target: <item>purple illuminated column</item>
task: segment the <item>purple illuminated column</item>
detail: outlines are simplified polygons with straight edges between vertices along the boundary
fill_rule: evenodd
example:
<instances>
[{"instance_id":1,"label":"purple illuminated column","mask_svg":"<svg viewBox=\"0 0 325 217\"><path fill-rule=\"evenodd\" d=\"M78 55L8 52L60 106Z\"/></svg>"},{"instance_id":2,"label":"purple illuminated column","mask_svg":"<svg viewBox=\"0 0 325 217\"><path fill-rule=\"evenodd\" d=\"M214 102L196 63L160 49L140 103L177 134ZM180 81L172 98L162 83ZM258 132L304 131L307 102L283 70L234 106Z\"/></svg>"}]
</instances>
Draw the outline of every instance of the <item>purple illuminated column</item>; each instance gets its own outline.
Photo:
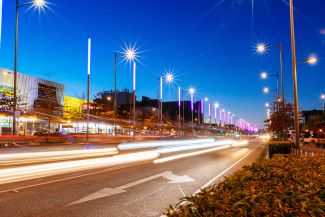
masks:
<instances>
[{"instance_id":1,"label":"purple illuminated column","mask_svg":"<svg viewBox=\"0 0 325 217\"><path fill-rule=\"evenodd\" d=\"M202 121L202 127L203 127L205 122L204 109L204 102L202 98L200 104L201 102L201 107L200 105L201 109Z\"/></svg>"},{"instance_id":2,"label":"purple illuminated column","mask_svg":"<svg viewBox=\"0 0 325 217\"><path fill-rule=\"evenodd\" d=\"M191 102L191 111L194 111L194 97L193 93L190 94Z\"/></svg>"},{"instance_id":3,"label":"purple illuminated column","mask_svg":"<svg viewBox=\"0 0 325 217\"><path fill-rule=\"evenodd\" d=\"M209 121L210 126L211 124L211 105L209 102L208 107L208 111Z\"/></svg>"},{"instance_id":4,"label":"purple illuminated column","mask_svg":"<svg viewBox=\"0 0 325 217\"><path fill-rule=\"evenodd\" d=\"M179 120L179 124L180 126L181 112L181 89L182 88L178 87L178 110Z\"/></svg>"}]
</instances>

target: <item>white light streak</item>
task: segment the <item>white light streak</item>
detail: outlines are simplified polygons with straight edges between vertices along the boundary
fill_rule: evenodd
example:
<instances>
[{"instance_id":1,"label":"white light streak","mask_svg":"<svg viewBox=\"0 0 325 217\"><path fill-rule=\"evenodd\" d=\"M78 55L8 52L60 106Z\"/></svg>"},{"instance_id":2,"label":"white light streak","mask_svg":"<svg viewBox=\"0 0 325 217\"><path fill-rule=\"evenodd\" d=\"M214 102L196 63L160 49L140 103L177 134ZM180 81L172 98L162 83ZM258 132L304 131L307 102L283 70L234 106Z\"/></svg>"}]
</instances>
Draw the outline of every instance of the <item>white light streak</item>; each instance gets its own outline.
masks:
<instances>
[{"instance_id":1,"label":"white light streak","mask_svg":"<svg viewBox=\"0 0 325 217\"><path fill-rule=\"evenodd\" d=\"M88 149L76 150L58 151L36 152L24 153L4 154L0 154L0 165L3 164L8 165L13 164L30 163L34 163L54 161L70 159L75 159L87 157L91 157L108 156L118 154L118 152L117 148L102 148L100 149Z\"/></svg>"},{"instance_id":2,"label":"white light streak","mask_svg":"<svg viewBox=\"0 0 325 217\"><path fill-rule=\"evenodd\" d=\"M56 175L66 173L99 168L116 166L134 163L145 162L153 160L159 158L159 153L155 151L147 151L141 152L119 155L111 157L82 160L64 162L43 164L43 165L24 166L15 168L3 169L0 170L0 184L8 183L39 178Z\"/></svg>"},{"instance_id":3,"label":"white light streak","mask_svg":"<svg viewBox=\"0 0 325 217\"><path fill-rule=\"evenodd\" d=\"M180 140L164 141L148 142L130 143L126 143L118 145L118 149L121 150L131 150L135 149L154 148L168 146L177 146L188 145L206 143L211 143L215 141L214 139L193 139L191 140Z\"/></svg>"},{"instance_id":4,"label":"white light streak","mask_svg":"<svg viewBox=\"0 0 325 217\"><path fill-rule=\"evenodd\" d=\"M91 72L91 40L89 37L88 42L88 70L87 71L89 76Z\"/></svg>"},{"instance_id":5,"label":"white light streak","mask_svg":"<svg viewBox=\"0 0 325 217\"><path fill-rule=\"evenodd\" d=\"M162 163L179 159L194 156L199 155L224 149L229 148L232 146L230 145L224 145L226 146L222 146L214 148L194 152L181 154L167 157L154 160L154 163Z\"/></svg>"}]
</instances>

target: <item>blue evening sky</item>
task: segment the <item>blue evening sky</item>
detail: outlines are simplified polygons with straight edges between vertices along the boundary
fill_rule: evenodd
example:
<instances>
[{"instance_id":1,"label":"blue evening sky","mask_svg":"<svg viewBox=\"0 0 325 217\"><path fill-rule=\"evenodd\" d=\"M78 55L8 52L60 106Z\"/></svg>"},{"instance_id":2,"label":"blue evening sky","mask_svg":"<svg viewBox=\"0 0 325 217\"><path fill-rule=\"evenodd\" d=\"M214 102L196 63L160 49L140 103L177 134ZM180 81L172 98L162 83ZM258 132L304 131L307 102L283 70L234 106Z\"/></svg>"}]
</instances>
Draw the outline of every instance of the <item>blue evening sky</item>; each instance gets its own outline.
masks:
<instances>
[{"instance_id":1,"label":"blue evening sky","mask_svg":"<svg viewBox=\"0 0 325 217\"><path fill-rule=\"evenodd\" d=\"M284 49L285 95L292 102L292 82L289 8L285 0L121 0L94 0L90 1L76 0L50 0L49 8L40 13L27 8L21 8L20 12L19 71L28 74L64 83L67 95L80 97L86 94L87 56L87 37L92 38L93 45L92 68L92 93L113 88L113 53L120 50L126 44L136 44L141 52L138 65L137 96L157 97L158 86L157 77L165 73L165 70L174 70L178 84L164 87L164 100L177 100L177 85L187 88L193 85L197 90L196 98L208 96L211 101L218 101L222 107L261 127L265 118L265 102L272 102L272 94L264 95L261 90L265 85L275 89L275 80L271 78L265 81L259 78L259 73L264 70L272 74L279 71L278 50L271 50L264 56L256 55L253 46L258 42L265 42L269 44L283 43ZM298 64L299 100L301 109L321 108L320 94L325 92L324 56L325 52L325 0L295 0L296 12L296 37L298 61L302 61L313 53L320 57L320 62L314 66ZM14 34L15 22L15 0L3 0L3 26L0 54L0 67L13 69ZM130 88L132 79L129 64L120 63L118 67L118 89Z\"/></svg>"}]
</instances>

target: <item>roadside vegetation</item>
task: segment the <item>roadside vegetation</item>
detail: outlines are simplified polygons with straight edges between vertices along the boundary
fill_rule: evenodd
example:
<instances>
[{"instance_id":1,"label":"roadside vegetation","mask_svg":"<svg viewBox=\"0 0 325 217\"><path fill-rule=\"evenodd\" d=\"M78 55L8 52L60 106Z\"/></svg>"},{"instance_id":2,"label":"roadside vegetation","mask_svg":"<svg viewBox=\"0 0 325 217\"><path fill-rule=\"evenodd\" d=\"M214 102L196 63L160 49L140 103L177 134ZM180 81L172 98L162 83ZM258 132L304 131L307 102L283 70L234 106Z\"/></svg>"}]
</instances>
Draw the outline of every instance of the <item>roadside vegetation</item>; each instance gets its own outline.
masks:
<instances>
[{"instance_id":1,"label":"roadside vegetation","mask_svg":"<svg viewBox=\"0 0 325 217\"><path fill-rule=\"evenodd\" d=\"M325 216L325 155L319 155L316 157L299 157L292 155L285 155L286 157L279 155L275 155L270 159L263 162L263 163L247 166L228 177L222 182L202 190L201 192L193 196L189 196L182 199L178 205L170 207L165 213L166 216L174 217L179 216L264 216ZM283 147L286 151L286 146L281 145L276 148Z\"/></svg>"}]
</instances>

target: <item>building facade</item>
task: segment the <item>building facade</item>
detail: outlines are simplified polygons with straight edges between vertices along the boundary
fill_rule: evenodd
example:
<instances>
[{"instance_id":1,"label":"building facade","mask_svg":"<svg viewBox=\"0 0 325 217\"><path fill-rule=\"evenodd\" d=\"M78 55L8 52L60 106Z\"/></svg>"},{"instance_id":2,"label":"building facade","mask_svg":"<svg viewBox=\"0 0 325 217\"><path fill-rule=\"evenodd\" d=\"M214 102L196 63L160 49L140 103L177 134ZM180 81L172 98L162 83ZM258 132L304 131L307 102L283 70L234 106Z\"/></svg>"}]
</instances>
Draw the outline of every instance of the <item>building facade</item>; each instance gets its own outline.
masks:
<instances>
[{"instance_id":1,"label":"building facade","mask_svg":"<svg viewBox=\"0 0 325 217\"><path fill-rule=\"evenodd\" d=\"M31 121L35 126L35 118L28 118L31 116L35 115L39 116L42 121L50 116L59 118L63 116L63 107L64 85L56 82L50 81L25 74L17 73L17 114L18 130L23 129L25 135L26 127ZM14 82L14 72L9 70L0 68L0 92L1 96L0 105L0 130L9 130L5 128L12 128L12 122Z\"/></svg>"}]
</instances>

